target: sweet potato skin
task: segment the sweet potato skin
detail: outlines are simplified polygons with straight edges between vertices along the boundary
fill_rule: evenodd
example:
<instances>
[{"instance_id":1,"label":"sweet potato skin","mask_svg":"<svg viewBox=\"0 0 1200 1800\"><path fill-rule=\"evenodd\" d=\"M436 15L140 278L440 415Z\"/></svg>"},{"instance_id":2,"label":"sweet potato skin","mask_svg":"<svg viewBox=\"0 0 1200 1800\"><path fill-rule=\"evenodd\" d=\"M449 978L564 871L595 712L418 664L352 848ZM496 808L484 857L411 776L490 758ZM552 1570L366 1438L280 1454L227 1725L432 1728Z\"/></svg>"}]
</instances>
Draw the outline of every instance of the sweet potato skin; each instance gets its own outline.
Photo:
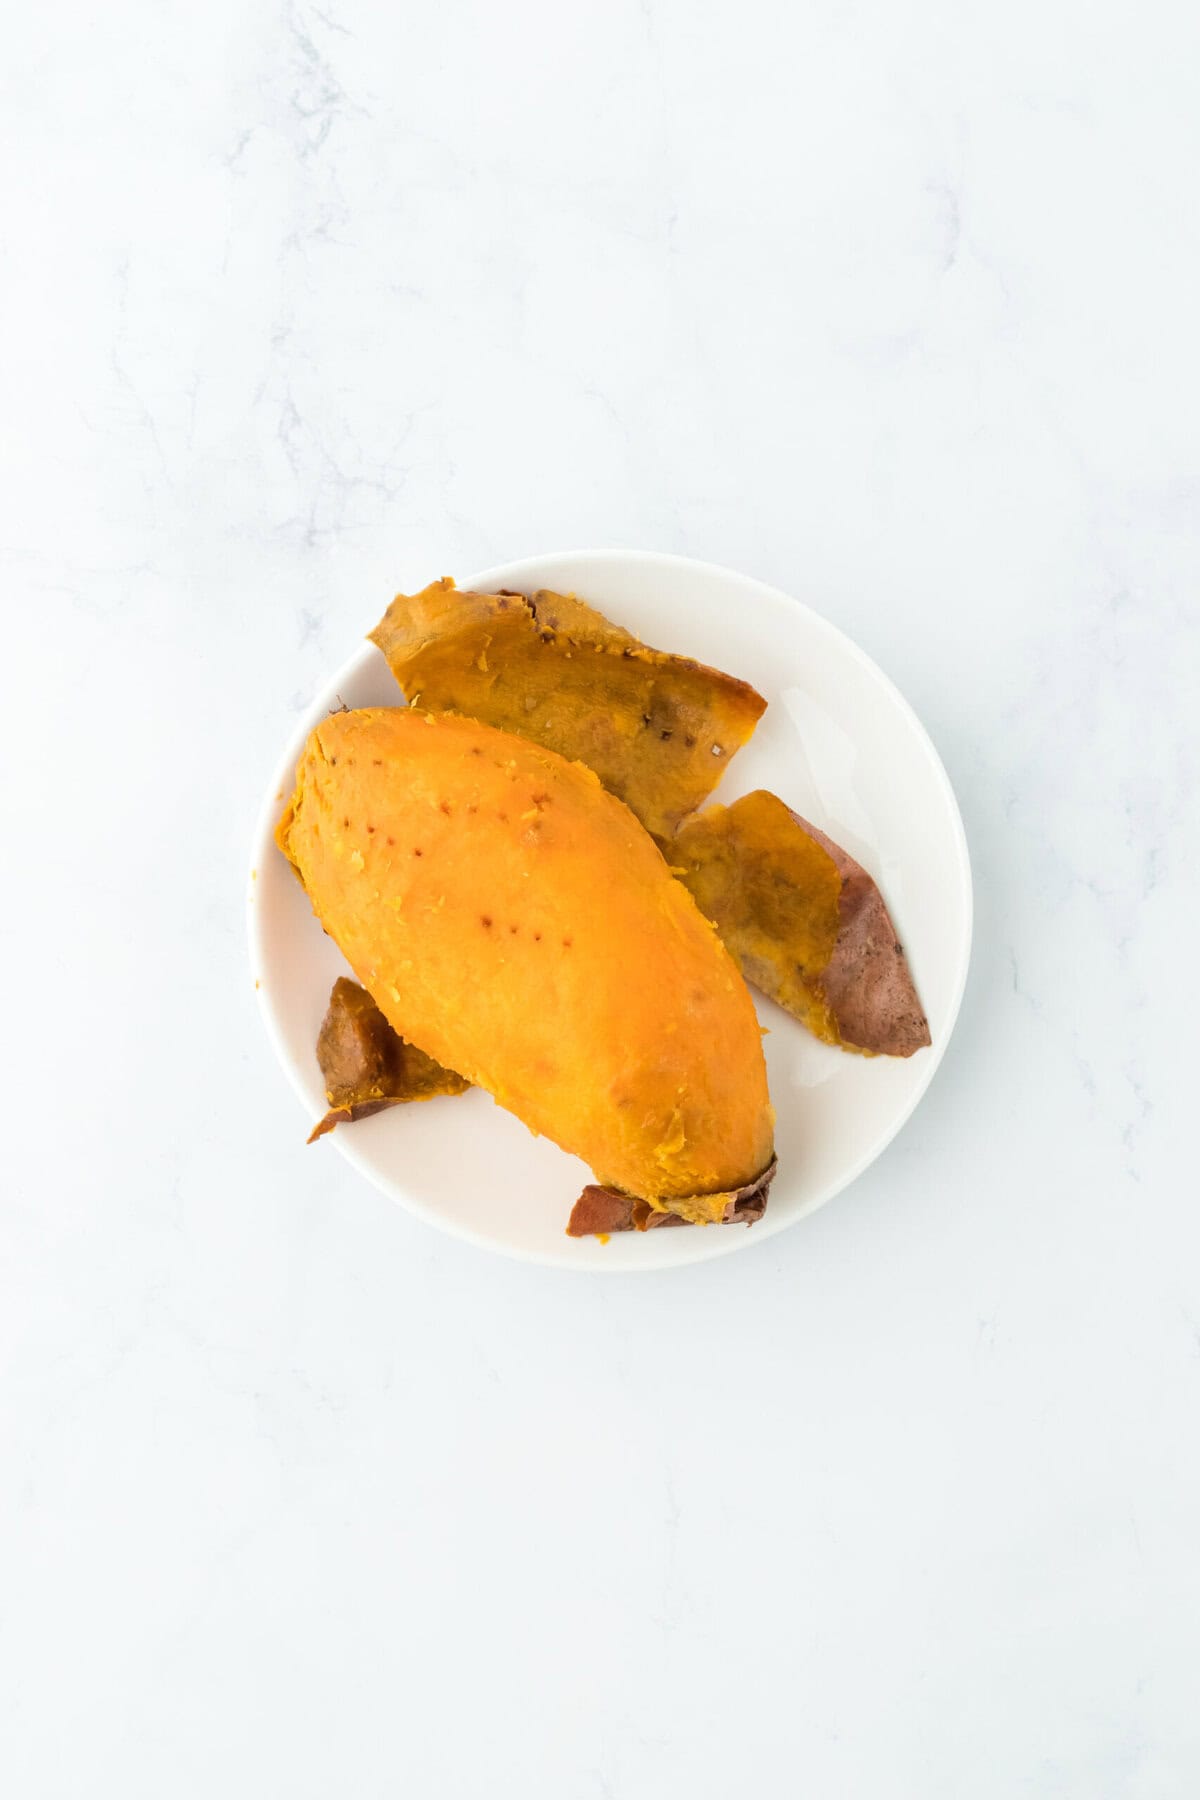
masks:
<instances>
[{"instance_id":1,"label":"sweet potato skin","mask_svg":"<svg viewBox=\"0 0 1200 1800\"><path fill-rule=\"evenodd\" d=\"M587 1185L572 1209L566 1234L575 1237L594 1236L607 1237L613 1233L692 1224L694 1220L676 1211L656 1210L643 1200L634 1199L613 1189L596 1185ZM754 1224L765 1214L769 1187L776 1171L774 1160L757 1180L725 1196L725 1205L719 1220L707 1222Z\"/></svg>"},{"instance_id":2,"label":"sweet potato skin","mask_svg":"<svg viewBox=\"0 0 1200 1800\"><path fill-rule=\"evenodd\" d=\"M902 945L881 892L867 871L819 829L792 813L797 825L829 853L841 877L838 936L833 957L820 978L823 992L843 1043L879 1054L906 1057L931 1044L931 1034Z\"/></svg>"},{"instance_id":3,"label":"sweet potato skin","mask_svg":"<svg viewBox=\"0 0 1200 1800\"><path fill-rule=\"evenodd\" d=\"M609 791L625 801L652 834L663 839L712 792L730 758L749 737L767 703L750 685L686 659L648 648L576 597L540 591L532 604L521 595L462 592L446 578L411 596L398 595L370 637L383 652L407 699L427 710L457 712L529 738L593 769Z\"/></svg>"},{"instance_id":4,"label":"sweet potato skin","mask_svg":"<svg viewBox=\"0 0 1200 1800\"><path fill-rule=\"evenodd\" d=\"M529 599L529 606L539 626L578 643L592 643L618 649L642 650L646 648L636 635L607 619L604 615L574 594L564 594L548 588L535 591Z\"/></svg>"},{"instance_id":5,"label":"sweet potato skin","mask_svg":"<svg viewBox=\"0 0 1200 1800\"><path fill-rule=\"evenodd\" d=\"M464 1093L470 1085L453 1071L444 1068L397 1035L365 989L341 976L334 984L317 1042L317 1059L322 1072L329 1109L308 1138L311 1143L340 1124L355 1122L395 1105Z\"/></svg>"},{"instance_id":6,"label":"sweet potato skin","mask_svg":"<svg viewBox=\"0 0 1200 1800\"><path fill-rule=\"evenodd\" d=\"M435 1060L488 1090L531 1128L584 1158L606 1186L704 1218L721 1216L726 1193L756 1178L771 1160L773 1127L757 1015L736 966L640 825L587 768L471 719L409 708L337 713L314 730L298 768L296 791L279 824L278 841L297 868L319 918L393 1028Z\"/></svg>"},{"instance_id":7,"label":"sweet potato skin","mask_svg":"<svg viewBox=\"0 0 1200 1800\"><path fill-rule=\"evenodd\" d=\"M853 858L774 795L760 789L725 807L715 806L684 825L668 850L672 865L733 954L747 979L807 1025L818 1037L847 1049L906 1057L930 1043L928 1025L891 918L874 880Z\"/></svg>"}]
</instances>

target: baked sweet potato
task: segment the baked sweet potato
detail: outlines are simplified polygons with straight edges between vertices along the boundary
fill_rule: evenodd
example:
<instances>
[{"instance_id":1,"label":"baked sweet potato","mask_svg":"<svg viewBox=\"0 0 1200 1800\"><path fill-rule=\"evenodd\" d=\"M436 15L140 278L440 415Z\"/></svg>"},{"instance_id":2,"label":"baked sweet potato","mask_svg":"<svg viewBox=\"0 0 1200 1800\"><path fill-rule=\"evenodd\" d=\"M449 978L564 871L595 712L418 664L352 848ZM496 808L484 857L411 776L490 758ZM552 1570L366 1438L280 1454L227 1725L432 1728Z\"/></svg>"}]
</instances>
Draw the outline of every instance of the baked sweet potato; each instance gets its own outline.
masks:
<instances>
[{"instance_id":1,"label":"baked sweet potato","mask_svg":"<svg viewBox=\"0 0 1200 1800\"><path fill-rule=\"evenodd\" d=\"M818 1037L848 1049L906 1057L930 1043L929 1031L899 939L875 882L855 860L771 793L758 790L726 807L716 805L683 826L668 851L673 866L740 965L744 977L808 1026Z\"/></svg>"},{"instance_id":2,"label":"baked sweet potato","mask_svg":"<svg viewBox=\"0 0 1200 1800\"><path fill-rule=\"evenodd\" d=\"M366 990L343 976L335 981L317 1042L317 1056L325 1084L328 1111L310 1134L310 1144L340 1124L362 1119L395 1105L465 1092L470 1084L426 1055L395 1032Z\"/></svg>"},{"instance_id":3,"label":"baked sweet potato","mask_svg":"<svg viewBox=\"0 0 1200 1800\"><path fill-rule=\"evenodd\" d=\"M384 654L407 699L427 711L459 713L516 733L593 769L609 791L624 800L651 833L663 839L712 792L729 759L750 736L767 703L748 684L686 659L650 649L574 597L540 593L534 605L520 595L461 592L446 578L412 596L398 595L370 637Z\"/></svg>"},{"instance_id":4,"label":"baked sweet potato","mask_svg":"<svg viewBox=\"0 0 1200 1800\"><path fill-rule=\"evenodd\" d=\"M340 713L321 723L309 739L276 837L296 867L319 918L393 1028L435 1060L488 1090L531 1128L585 1159L603 1184L701 1223L721 1219L732 1196L763 1173L772 1160L773 1122L757 1017L735 963L631 813L579 763L468 718L409 708Z\"/></svg>"}]
</instances>

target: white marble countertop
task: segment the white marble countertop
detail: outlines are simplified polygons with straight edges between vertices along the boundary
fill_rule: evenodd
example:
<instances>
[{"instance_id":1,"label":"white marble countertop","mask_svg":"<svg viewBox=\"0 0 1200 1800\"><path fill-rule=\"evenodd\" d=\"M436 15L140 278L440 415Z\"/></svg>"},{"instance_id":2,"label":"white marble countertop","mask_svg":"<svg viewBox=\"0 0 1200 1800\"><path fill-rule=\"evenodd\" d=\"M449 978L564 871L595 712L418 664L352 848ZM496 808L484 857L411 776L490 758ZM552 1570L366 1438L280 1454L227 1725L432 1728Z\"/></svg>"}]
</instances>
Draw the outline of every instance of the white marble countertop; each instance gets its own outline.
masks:
<instances>
[{"instance_id":1,"label":"white marble countertop","mask_svg":"<svg viewBox=\"0 0 1200 1800\"><path fill-rule=\"evenodd\" d=\"M633 4L115 4L24 10L5 24L3 331L4 892L7 1104L0 1242L0 1787L13 1800L727 1800L1194 1799L1200 1782L1200 1209L1194 1150L1200 547L1199 30L1181 4ZM977 952L957 1038L917 1118L856 1188L805 1225L738 1257L672 1275L586 1282L488 1257L429 1231L315 1149L257 1022L243 937L243 874L259 790L296 713L397 588L539 550L602 543L675 550L742 568L814 603L880 661L925 718L960 794L977 878Z\"/></svg>"}]
</instances>

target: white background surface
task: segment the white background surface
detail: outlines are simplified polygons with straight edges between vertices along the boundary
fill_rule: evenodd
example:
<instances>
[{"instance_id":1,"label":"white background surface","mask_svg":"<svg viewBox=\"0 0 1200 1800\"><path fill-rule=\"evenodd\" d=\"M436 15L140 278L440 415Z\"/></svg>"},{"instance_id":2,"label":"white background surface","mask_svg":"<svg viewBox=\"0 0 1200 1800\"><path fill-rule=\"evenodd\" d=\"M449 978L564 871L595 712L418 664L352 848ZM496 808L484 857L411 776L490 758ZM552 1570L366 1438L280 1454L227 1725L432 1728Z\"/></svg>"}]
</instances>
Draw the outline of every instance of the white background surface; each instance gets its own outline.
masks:
<instances>
[{"instance_id":1,"label":"white background surface","mask_svg":"<svg viewBox=\"0 0 1200 1800\"><path fill-rule=\"evenodd\" d=\"M933 1800L1161 1800L1200 1788L1200 1257L1194 1150L1200 531L1196 9L1184 5L740 4L118 4L19 9L5 30L2 483L6 1124L0 1214L0 1789L14 1800L391 1800L722 1800L730 1794ZM880 661L922 713L958 787L976 866L977 952L959 1033L920 1114L865 1180L808 1223L726 1262L596 1284L478 1254L419 1225L302 1137L304 1120L256 1021L242 928L242 872L260 785L295 714L397 588L528 552L587 542L672 549L741 567L814 603Z\"/></svg>"}]
</instances>

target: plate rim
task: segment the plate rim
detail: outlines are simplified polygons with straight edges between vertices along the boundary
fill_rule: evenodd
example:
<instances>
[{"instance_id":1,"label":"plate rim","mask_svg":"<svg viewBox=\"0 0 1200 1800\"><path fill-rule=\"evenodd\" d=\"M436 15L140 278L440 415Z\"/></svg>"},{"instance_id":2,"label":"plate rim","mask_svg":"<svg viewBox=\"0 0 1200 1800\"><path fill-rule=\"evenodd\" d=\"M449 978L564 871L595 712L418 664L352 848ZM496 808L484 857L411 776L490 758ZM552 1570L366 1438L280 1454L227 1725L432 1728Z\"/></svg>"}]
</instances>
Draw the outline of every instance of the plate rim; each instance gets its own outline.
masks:
<instances>
[{"instance_id":1,"label":"plate rim","mask_svg":"<svg viewBox=\"0 0 1200 1800\"><path fill-rule=\"evenodd\" d=\"M611 548L569 549L510 559L465 576L461 588L492 591L521 572L525 579L540 568L571 560L674 567L748 585L799 610L810 625L848 654L889 693L921 745L948 806L965 930L947 1022L914 1091L886 1132L827 1189L791 1216L764 1230L771 1213L753 1230L722 1232L710 1244L707 1231L688 1233L688 1244L674 1243L669 1260L653 1253L635 1264L571 1263L545 1252L505 1243L443 1215L380 1174L340 1133L330 1134L339 1153L371 1185L414 1216L462 1242L517 1261L579 1274L626 1274L690 1267L771 1239L810 1218L859 1179L904 1129L937 1074L957 1025L970 968L974 935L974 886L968 841L957 797L940 754L918 713L894 681L856 641L803 599L729 566L672 552ZM246 900L248 945L258 1010L275 1054L307 1114L311 1104L299 1066L284 1038L258 970L264 967L262 909L256 905L257 872L268 849L272 851L281 793L286 794L294 780L295 767L326 694L369 665L378 652L366 638L321 687L276 761L255 822Z\"/></svg>"}]
</instances>

